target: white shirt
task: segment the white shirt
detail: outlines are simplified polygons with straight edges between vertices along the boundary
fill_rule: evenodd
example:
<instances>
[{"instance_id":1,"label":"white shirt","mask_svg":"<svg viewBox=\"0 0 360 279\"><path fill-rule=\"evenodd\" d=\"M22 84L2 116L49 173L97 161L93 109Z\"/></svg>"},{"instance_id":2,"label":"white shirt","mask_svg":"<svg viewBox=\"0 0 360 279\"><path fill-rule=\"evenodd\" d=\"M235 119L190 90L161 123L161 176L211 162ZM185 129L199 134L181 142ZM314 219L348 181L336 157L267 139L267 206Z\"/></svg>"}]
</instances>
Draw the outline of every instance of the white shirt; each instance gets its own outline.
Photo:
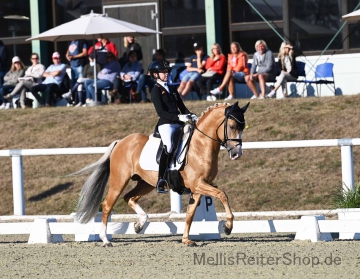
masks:
<instances>
[{"instance_id":1,"label":"white shirt","mask_svg":"<svg viewBox=\"0 0 360 279\"><path fill-rule=\"evenodd\" d=\"M161 81L162 80L157 80L157 84L158 83L167 90L168 93L170 93L170 91L167 85L167 82Z\"/></svg>"}]
</instances>

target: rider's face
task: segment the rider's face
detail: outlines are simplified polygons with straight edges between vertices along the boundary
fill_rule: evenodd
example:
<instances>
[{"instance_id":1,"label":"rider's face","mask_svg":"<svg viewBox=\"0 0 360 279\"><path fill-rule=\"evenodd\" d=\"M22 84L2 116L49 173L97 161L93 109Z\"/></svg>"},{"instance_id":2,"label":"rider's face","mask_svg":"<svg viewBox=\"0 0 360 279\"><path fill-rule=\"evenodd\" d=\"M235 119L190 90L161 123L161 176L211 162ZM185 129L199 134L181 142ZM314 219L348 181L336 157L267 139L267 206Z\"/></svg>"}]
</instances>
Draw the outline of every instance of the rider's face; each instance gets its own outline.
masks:
<instances>
[{"instance_id":1,"label":"rider's face","mask_svg":"<svg viewBox=\"0 0 360 279\"><path fill-rule=\"evenodd\" d=\"M168 70L161 70L163 71L159 71L158 75L159 79L163 81L167 81L168 79Z\"/></svg>"}]
</instances>

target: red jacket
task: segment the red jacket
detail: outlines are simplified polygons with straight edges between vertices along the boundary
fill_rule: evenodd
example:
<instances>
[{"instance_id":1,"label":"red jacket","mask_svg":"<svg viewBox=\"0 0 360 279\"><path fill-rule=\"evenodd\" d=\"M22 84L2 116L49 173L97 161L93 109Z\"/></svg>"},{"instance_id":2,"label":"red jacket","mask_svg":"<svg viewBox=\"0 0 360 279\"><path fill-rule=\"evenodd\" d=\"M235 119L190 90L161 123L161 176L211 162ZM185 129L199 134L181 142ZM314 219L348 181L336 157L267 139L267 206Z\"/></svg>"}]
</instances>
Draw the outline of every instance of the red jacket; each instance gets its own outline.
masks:
<instances>
[{"instance_id":1,"label":"red jacket","mask_svg":"<svg viewBox=\"0 0 360 279\"><path fill-rule=\"evenodd\" d=\"M107 51L110 52L114 53L115 57L118 58L118 51L115 44L109 41L107 41L106 44ZM93 48L95 47L91 46L88 51L88 55L89 54L93 51ZM94 45L100 47L102 46L102 43L100 42L98 42Z\"/></svg>"},{"instance_id":2,"label":"red jacket","mask_svg":"<svg viewBox=\"0 0 360 279\"><path fill-rule=\"evenodd\" d=\"M212 57L208 57L206 61L205 68L207 71L210 67L211 69L211 70L216 72L221 75L223 75L225 71L226 58L225 55L221 54L218 60L214 61L214 60L210 58Z\"/></svg>"},{"instance_id":3,"label":"red jacket","mask_svg":"<svg viewBox=\"0 0 360 279\"><path fill-rule=\"evenodd\" d=\"M246 75L249 74L248 61L247 55L243 52L241 52L236 56L236 58L234 54L228 54L228 62L227 71L234 70L232 71L239 72L244 72Z\"/></svg>"}]
</instances>

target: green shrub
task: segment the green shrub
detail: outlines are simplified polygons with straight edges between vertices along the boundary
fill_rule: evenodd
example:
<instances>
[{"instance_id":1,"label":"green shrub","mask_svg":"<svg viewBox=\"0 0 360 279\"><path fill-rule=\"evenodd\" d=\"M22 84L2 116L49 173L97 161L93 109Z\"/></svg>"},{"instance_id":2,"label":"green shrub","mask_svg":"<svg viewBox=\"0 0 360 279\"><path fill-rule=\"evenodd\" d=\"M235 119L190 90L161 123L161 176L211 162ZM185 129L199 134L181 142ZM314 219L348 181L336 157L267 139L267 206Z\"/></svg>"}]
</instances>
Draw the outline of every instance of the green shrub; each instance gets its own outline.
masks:
<instances>
[{"instance_id":1,"label":"green shrub","mask_svg":"<svg viewBox=\"0 0 360 279\"><path fill-rule=\"evenodd\" d=\"M349 189L346 185L344 185L347 189L345 192L343 188L339 189L337 189L331 196L331 204L333 208L360 208L360 184L358 181L354 187L353 191Z\"/></svg>"}]
</instances>

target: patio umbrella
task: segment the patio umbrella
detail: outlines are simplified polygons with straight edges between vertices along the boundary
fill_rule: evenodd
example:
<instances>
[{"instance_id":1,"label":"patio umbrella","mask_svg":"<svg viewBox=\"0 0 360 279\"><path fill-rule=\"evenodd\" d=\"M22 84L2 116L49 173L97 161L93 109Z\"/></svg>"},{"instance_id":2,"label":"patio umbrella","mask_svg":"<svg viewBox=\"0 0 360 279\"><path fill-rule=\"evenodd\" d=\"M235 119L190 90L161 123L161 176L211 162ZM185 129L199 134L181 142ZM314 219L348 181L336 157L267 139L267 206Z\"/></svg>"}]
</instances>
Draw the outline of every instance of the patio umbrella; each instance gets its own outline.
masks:
<instances>
[{"instance_id":1,"label":"patio umbrella","mask_svg":"<svg viewBox=\"0 0 360 279\"><path fill-rule=\"evenodd\" d=\"M356 21L357 19L357 21L360 20L360 9L358 10L357 10L348 14L347 14L343 16L342 15L342 20L352 20Z\"/></svg>"},{"instance_id":2,"label":"patio umbrella","mask_svg":"<svg viewBox=\"0 0 360 279\"><path fill-rule=\"evenodd\" d=\"M102 14L98 14L91 12L90 14L81 16L80 18L74 20L53 28L40 34L27 39L28 40L60 41L67 41L81 39L92 39L94 44L96 38L124 36L149 36L155 34L160 34L161 32L123 21L112 18ZM95 92L97 91L96 80L96 67L94 67L94 81ZM97 101L97 94L95 94L95 101ZM96 64L96 55L95 57L95 66Z\"/></svg>"}]
</instances>

